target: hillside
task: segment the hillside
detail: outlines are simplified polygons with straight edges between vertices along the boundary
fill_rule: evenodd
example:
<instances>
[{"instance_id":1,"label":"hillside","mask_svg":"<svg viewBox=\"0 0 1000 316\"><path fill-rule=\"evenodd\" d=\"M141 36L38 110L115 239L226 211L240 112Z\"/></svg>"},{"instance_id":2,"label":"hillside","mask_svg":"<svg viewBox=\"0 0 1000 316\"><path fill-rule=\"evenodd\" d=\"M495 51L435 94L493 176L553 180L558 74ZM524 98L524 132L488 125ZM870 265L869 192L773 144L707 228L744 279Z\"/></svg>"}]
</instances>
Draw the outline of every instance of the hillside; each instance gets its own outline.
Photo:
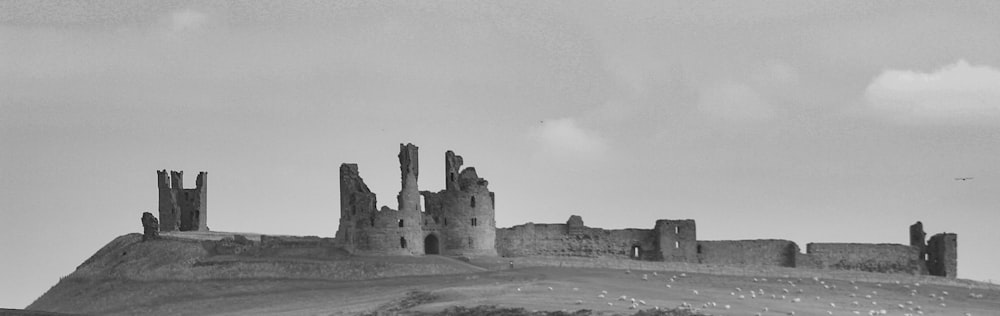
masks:
<instances>
[{"instance_id":1,"label":"hillside","mask_svg":"<svg viewBox=\"0 0 1000 316\"><path fill-rule=\"evenodd\" d=\"M714 315L786 314L795 310L799 315L852 314L883 310L896 315L921 311L926 315L1000 315L1000 289L983 283L933 277L816 270L708 266L622 260L575 258L516 258L515 269L510 269L506 258L473 258L470 263L439 256L407 257L355 257L332 246L326 239L311 237L274 237L224 233L177 233L151 242L141 242L141 234L128 234L114 239L29 306L30 310L92 314L222 315L251 314L293 314L344 315L382 311L409 313L433 313L455 306L493 305L552 311L591 310L598 314L632 314L631 299L646 302L637 308L671 308L686 304ZM624 294L628 301L616 300Z\"/></svg>"}]
</instances>

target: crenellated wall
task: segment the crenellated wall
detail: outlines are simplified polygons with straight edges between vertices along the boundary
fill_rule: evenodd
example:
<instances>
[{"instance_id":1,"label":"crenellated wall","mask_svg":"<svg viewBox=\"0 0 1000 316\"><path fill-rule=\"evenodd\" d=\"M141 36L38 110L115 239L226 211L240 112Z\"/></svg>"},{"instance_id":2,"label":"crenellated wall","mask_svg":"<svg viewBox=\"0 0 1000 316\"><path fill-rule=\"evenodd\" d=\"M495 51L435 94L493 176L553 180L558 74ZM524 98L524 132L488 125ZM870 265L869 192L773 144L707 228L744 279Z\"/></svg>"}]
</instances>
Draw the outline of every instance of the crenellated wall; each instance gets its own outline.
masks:
<instances>
[{"instance_id":1,"label":"crenellated wall","mask_svg":"<svg viewBox=\"0 0 1000 316\"><path fill-rule=\"evenodd\" d=\"M746 240L724 241L697 241L697 254L698 262L708 264L733 265L747 265L796 267L796 255L800 252L798 247L793 241L773 239L769 240Z\"/></svg>"}]
</instances>

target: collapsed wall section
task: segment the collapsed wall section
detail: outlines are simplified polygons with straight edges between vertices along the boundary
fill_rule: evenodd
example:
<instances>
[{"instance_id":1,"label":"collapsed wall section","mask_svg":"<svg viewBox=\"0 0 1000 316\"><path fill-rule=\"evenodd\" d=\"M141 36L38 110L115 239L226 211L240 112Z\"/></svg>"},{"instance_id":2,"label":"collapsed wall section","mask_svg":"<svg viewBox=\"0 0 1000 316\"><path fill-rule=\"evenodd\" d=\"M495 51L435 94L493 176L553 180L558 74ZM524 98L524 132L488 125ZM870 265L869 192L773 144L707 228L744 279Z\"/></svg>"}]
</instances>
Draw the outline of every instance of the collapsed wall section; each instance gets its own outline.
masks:
<instances>
[{"instance_id":1,"label":"collapsed wall section","mask_svg":"<svg viewBox=\"0 0 1000 316\"><path fill-rule=\"evenodd\" d=\"M800 250L793 241L772 239L768 240L697 241L697 254L698 262L705 264L773 266L796 267L796 256Z\"/></svg>"},{"instance_id":2,"label":"collapsed wall section","mask_svg":"<svg viewBox=\"0 0 1000 316\"><path fill-rule=\"evenodd\" d=\"M923 262L918 249L910 246L898 244L872 244L850 243L808 243L807 248L807 253L817 260L820 267L825 269L852 270L887 273L926 274Z\"/></svg>"}]
</instances>

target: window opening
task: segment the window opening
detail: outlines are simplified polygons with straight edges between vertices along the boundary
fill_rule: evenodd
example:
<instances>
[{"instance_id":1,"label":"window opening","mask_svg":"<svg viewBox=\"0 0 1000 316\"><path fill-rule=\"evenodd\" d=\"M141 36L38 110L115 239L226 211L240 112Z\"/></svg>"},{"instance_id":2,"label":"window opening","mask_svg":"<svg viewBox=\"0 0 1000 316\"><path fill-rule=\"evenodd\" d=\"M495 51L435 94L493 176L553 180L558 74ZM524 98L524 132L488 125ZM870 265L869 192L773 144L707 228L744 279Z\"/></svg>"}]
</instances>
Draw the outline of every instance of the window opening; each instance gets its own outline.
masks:
<instances>
[{"instance_id":1,"label":"window opening","mask_svg":"<svg viewBox=\"0 0 1000 316\"><path fill-rule=\"evenodd\" d=\"M398 227L404 227L404 221L403 219L399 219L398 222Z\"/></svg>"},{"instance_id":2,"label":"window opening","mask_svg":"<svg viewBox=\"0 0 1000 316\"><path fill-rule=\"evenodd\" d=\"M472 196L470 200L470 207L474 207L473 208L476 206L476 201L474 196Z\"/></svg>"},{"instance_id":3,"label":"window opening","mask_svg":"<svg viewBox=\"0 0 1000 316\"><path fill-rule=\"evenodd\" d=\"M407 242L405 238L404 237L400 237L400 242L401 248L407 248Z\"/></svg>"},{"instance_id":4,"label":"window opening","mask_svg":"<svg viewBox=\"0 0 1000 316\"><path fill-rule=\"evenodd\" d=\"M679 248L679 242L677 241L675 241L675 248Z\"/></svg>"},{"instance_id":5,"label":"window opening","mask_svg":"<svg viewBox=\"0 0 1000 316\"><path fill-rule=\"evenodd\" d=\"M637 245L633 245L630 254L632 258L640 258L641 250L641 248Z\"/></svg>"}]
</instances>

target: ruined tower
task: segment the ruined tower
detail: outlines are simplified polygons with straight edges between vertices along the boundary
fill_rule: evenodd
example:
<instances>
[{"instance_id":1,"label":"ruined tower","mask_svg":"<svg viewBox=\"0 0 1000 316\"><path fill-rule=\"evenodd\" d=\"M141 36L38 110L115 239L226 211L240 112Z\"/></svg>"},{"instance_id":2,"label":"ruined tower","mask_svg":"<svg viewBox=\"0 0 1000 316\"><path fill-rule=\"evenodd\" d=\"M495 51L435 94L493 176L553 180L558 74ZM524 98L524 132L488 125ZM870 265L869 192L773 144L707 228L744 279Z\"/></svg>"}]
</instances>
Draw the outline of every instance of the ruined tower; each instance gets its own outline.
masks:
<instances>
[{"instance_id":1,"label":"ruined tower","mask_svg":"<svg viewBox=\"0 0 1000 316\"><path fill-rule=\"evenodd\" d=\"M915 248L918 252L923 259L924 257L926 246L925 242L926 238L926 233L924 232L922 222L918 221L916 223L910 226L910 246Z\"/></svg>"},{"instance_id":2,"label":"ruined tower","mask_svg":"<svg viewBox=\"0 0 1000 316\"><path fill-rule=\"evenodd\" d=\"M168 174L166 170L160 170L156 173L158 177L160 231L207 231L207 172L200 172L196 179L196 187L192 189L183 189L183 172L172 171Z\"/></svg>"},{"instance_id":3,"label":"ruined tower","mask_svg":"<svg viewBox=\"0 0 1000 316\"><path fill-rule=\"evenodd\" d=\"M419 164L418 153L418 147L409 143L405 145L401 144L398 156L401 174L401 187L400 192L397 196L398 206L398 211L394 219L399 237L395 238L393 246L398 246L404 254L424 254L422 222L422 212L420 204L421 198L418 187Z\"/></svg>"},{"instance_id":4,"label":"ruined tower","mask_svg":"<svg viewBox=\"0 0 1000 316\"><path fill-rule=\"evenodd\" d=\"M953 278L957 278L957 235L953 233L942 233L932 236L928 241L926 250L927 254L927 267L931 275Z\"/></svg>"}]
</instances>

